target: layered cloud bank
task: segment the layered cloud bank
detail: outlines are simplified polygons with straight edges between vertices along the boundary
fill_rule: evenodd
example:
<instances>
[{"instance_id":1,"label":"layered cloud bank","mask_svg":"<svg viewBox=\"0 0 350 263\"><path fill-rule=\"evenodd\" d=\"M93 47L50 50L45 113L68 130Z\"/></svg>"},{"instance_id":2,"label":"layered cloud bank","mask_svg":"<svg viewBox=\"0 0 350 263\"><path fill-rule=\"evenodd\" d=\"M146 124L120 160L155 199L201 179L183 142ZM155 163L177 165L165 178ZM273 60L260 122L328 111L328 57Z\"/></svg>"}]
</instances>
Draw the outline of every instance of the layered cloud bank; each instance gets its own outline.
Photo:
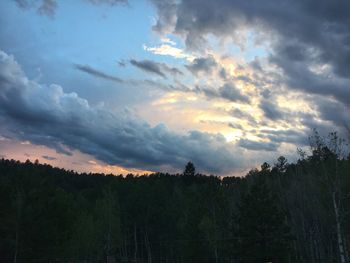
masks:
<instances>
[{"instance_id":1,"label":"layered cloud bank","mask_svg":"<svg viewBox=\"0 0 350 263\"><path fill-rule=\"evenodd\" d=\"M296 1L288 1L268 0L263 2L257 1L221 0L217 1L188 0L178 1L169 0L162 1L152 0L158 11L158 18L154 29L162 34L175 34L184 39L188 49L204 51L211 47L212 37L231 43L235 43L246 49L247 38L268 49L268 60L270 65L278 66L274 73L278 70L282 73L274 81L274 85L289 89L330 98L329 103L338 103L339 111L345 106L349 111L350 103L350 11L350 2L345 0L333 1L326 0L317 2L300 0ZM267 112L267 117L276 118L281 117L266 104L261 107ZM322 115L329 115L323 105L318 105ZM204 68L208 68L209 64L203 61L200 65ZM265 69L260 67L254 71L267 73ZM347 123L349 117L341 121Z\"/></svg>"},{"instance_id":2,"label":"layered cloud bank","mask_svg":"<svg viewBox=\"0 0 350 263\"><path fill-rule=\"evenodd\" d=\"M245 2L236 0L160 0L138 1L114 0L84 0L73 4L51 0L17 0L10 3L2 3L4 25L0 31L2 42L0 77L0 147L2 138L44 145L61 153L56 155L41 153L42 158L50 162L69 157L74 162L76 149L102 164L142 170L180 171L189 159L205 172L224 174L240 173L265 161L272 163L280 154L293 159L296 155L296 148L308 146L308 137L315 128L323 134L336 130L347 137L350 124L350 4L346 1L320 1L316 4L311 1L280 1L274 0ZM33 73L38 67L40 76L32 80ZM73 17L78 21L69 27ZM18 7L26 11L18 13ZM0 149L0 155L7 154ZM24 34L11 34L18 31ZM42 83L61 83L48 85Z\"/></svg>"},{"instance_id":3,"label":"layered cloud bank","mask_svg":"<svg viewBox=\"0 0 350 263\"><path fill-rule=\"evenodd\" d=\"M72 149L77 149L109 164L115 164L127 167L155 170L162 166L179 169L189 160L193 161L205 171L219 173L233 171L238 165L241 153L234 149L233 145L227 142L222 135L205 133L197 131L191 131L186 134L180 134L169 131L164 125L151 126L145 122L133 116L127 111L117 113L110 111L103 107L92 107L86 100L81 98L75 93L65 93L59 85L44 85L32 80L28 79L13 57L1 51L0 56L0 107L2 132L11 138L26 140L53 148L58 152L69 155Z\"/></svg>"}]
</instances>

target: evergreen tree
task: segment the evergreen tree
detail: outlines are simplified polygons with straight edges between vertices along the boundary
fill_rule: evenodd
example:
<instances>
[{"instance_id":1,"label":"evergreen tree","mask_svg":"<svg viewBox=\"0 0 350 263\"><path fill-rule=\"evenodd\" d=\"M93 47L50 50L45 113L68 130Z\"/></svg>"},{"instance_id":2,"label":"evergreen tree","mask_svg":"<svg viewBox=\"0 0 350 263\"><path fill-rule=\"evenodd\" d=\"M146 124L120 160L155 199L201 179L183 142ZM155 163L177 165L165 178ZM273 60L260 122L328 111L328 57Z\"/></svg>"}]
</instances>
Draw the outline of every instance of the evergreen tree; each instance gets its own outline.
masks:
<instances>
[{"instance_id":1,"label":"evergreen tree","mask_svg":"<svg viewBox=\"0 0 350 263\"><path fill-rule=\"evenodd\" d=\"M166 262L170 263L205 262L235 263L242 262L287 262L310 263L349 262L350 240L350 161L348 153L344 154L337 134L333 133L328 140L316 137L310 156L305 155L296 163L287 164L285 158L279 158L273 168L265 162L260 169L251 170L245 177L229 177L223 178L198 174L191 162L187 166L182 176L159 173L143 176L107 176L103 174L81 174L52 167L44 164L0 159L0 262Z\"/></svg>"},{"instance_id":2,"label":"evergreen tree","mask_svg":"<svg viewBox=\"0 0 350 263\"><path fill-rule=\"evenodd\" d=\"M195 174L195 167L193 163L192 162L188 162L183 173L184 176L194 176Z\"/></svg>"},{"instance_id":3,"label":"evergreen tree","mask_svg":"<svg viewBox=\"0 0 350 263\"><path fill-rule=\"evenodd\" d=\"M291 238L289 229L286 224L285 216L276 202L270 193L263 179L259 178L257 182L255 182L250 191L244 198L240 207L239 224L239 245L238 254L241 262L253 263L256 262L287 262Z\"/></svg>"}]
</instances>

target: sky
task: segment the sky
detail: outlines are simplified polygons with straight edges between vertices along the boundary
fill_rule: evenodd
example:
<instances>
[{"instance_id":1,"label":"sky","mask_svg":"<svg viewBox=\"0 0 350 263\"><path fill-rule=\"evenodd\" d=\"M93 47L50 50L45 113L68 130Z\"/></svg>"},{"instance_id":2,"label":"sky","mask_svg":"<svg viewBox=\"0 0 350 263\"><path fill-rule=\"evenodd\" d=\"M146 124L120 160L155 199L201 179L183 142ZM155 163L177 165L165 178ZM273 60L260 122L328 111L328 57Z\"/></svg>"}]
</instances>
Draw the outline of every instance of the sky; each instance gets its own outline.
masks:
<instances>
[{"instance_id":1,"label":"sky","mask_svg":"<svg viewBox=\"0 0 350 263\"><path fill-rule=\"evenodd\" d=\"M314 128L323 135L335 130L345 137L350 120L350 2L346 0L267 0L263 1L211 0L9 0L0 2L0 157L21 160L30 159L81 172L99 172L120 174L164 171L172 173L181 172L188 161L192 161L199 172L220 175L242 175L266 161L272 165L281 154L292 162L298 158L297 148L307 149L309 143L308 139Z\"/></svg>"}]
</instances>

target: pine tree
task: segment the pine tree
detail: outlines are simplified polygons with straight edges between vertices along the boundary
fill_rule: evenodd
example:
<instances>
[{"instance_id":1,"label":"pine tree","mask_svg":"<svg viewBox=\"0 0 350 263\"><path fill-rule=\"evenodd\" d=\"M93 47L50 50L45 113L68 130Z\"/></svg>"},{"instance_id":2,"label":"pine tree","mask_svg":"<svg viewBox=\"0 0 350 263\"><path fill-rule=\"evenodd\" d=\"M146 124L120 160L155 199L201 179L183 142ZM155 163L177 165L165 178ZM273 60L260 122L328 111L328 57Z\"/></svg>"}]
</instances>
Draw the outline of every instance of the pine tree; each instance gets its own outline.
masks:
<instances>
[{"instance_id":1,"label":"pine tree","mask_svg":"<svg viewBox=\"0 0 350 263\"><path fill-rule=\"evenodd\" d=\"M273 197L269 193L268 189L265 183L261 179L255 182L250 191L244 198L240 207L239 226L239 249L238 251L241 262L247 262L251 263L258 262L287 262L289 251L290 231L286 224L284 215Z\"/></svg>"},{"instance_id":2,"label":"pine tree","mask_svg":"<svg viewBox=\"0 0 350 263\"><path fill-rule=\"evenodd\" d=\"M183 176L194 176L195 174L195 167L193 163L192 162L188 162L186 166L183 174L185 175Z\"/></svg>"}]
</instances>

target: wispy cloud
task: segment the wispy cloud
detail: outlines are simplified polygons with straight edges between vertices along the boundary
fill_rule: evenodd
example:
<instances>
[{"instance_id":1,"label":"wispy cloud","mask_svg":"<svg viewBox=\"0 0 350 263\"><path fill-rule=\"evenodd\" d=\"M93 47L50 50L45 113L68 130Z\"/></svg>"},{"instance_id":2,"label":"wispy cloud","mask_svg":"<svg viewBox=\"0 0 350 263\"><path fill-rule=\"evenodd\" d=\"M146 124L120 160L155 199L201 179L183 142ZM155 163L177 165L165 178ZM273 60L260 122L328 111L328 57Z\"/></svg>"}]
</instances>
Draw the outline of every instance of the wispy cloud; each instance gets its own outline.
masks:
<instances>
[{"instance_id":1,"label":"wispy cloud","mask_svg":"<svg viewBox=\"0 0 350 263\"><path fill-rule=\"evenodd\" d=\"M50 161L55 160L58 158L46 155L42 155L42 158L47 160Z\"/></svg>"},{"instance_id":2,"label":"wispy cloud","mask_svg":"<svg viewBox=\"0 0 350 263\"><path fill-rule=\"evenodd\" d=\"M150 60L137 60L131 59L130 62L132 65L146 72L155 74L160 76L164 78L167 78L166 73L168 73L174 76L175 75L183 75L182 71L174 67L171 67L165 64L166 63L161 63Z\"/></svg>"},{"instance_id":3,"label":"wispy cloud","mask_svg":"<svg viewBox=\"0 0 350 263\"><path fill-rule=\"evenodd\" d=\"M117 77L112 76L105 73L89 66L87 65L83 65L75 64L75 68L81 71L96 77L111 81L113 81L119 83L123 83L123 80Z\"/></svg>"},{"instance_id":4,"label":"wispy cloud","mask_svg":"<svg viewBox=\"0 0 350 263\"><path fill-rule=\"evenodd\" d=\"M36 9L38 14L52 18L54 18L57 9L59 5L57 0L14 0L17 4L19 8L24 9L32 9L32 8ZM96 5L108 5L113 6L119 4L128 4L128 0L84 0L88 3Z\"/></svg>"}]
</instances>

